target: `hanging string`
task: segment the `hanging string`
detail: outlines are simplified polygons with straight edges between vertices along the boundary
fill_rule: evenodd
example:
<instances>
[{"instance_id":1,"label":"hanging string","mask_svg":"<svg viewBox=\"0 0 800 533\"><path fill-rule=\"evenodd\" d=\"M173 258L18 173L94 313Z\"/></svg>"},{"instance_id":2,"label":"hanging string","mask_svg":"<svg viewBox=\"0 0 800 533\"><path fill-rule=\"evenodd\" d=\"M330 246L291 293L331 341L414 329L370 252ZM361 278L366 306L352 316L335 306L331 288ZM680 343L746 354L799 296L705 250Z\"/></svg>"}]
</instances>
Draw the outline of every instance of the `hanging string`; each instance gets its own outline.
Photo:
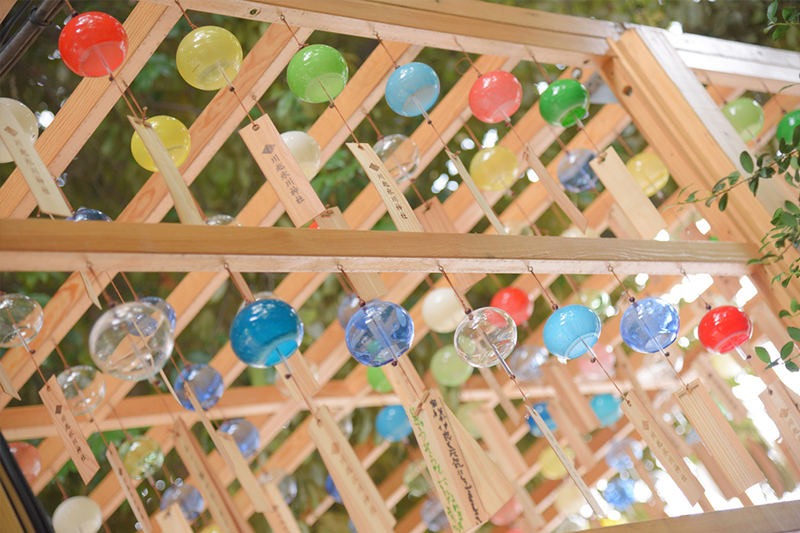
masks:
<instances>
[{"instance_id":1,"label":"hanging string","mask_svg":"<svg viewBox=\"0 0 800 533\"><path fill-rule=\"evenodd\" d=\"M131 435L128 431L123 425L119 416L115 409L115 408L112 402L109 402L109 406L117 422L127 439L129 439L133 437Z\"/></svg>"},{"instance_id":2,"label":"hanging string","mask_svg":"<svg viewBox=\"0 0 800 533\"><path fill-rule=\"evenodd\" d=\"M535 278L541 289L542 293L550 303L551 307L554 311L559 309L559 306L554 300L549 293L532 268L532 267L528 266L528 270L533 276Z\"/></svg>"},{"instance_id":3,"label":"hanging string","mask_svg":"<svg viewBox=\"0 0 800 533\"><path fill-rule=\"evenodd\" d=\"M77 15L78 14L77 10L75 10L69 1L70 0L64 0L70 12L70 16L73 17Z\"/></svg>"},{"instance_id":4,"label":"hanging string","mask_svg":"<svg viewBox=\"0 0 800 533\"><path fill-rule=\"evenodd\" d=\"M342 288L345 292L346 293L352 293L352 289L348 286L339 272L334 272L334 275L336 279L339 283Z\"/></svg>"},{"instance_id":5,"label":"hanging string","mask_svg":"<svg viewBox=\"0 0 800 533\"><path fill-rule=\"evenodd\" d=\"M333 99L324 86L321 81L317 80L318 83L323 91L326 95L330 103L329 107L336 110L337 113L340 117L344 125L347 129L357 144L361 144L357 137L338 107L336 105Z\"/></svg>"},{"instance_id":6,"label":"hanging string","mask_svg":"<svg viewBox=\"0 0 800 533\"><path fill-rule=\"evenodd\" d=\"M394 68L398 70L399 66L396 61L393 57L383 41L380 37L377 31L373 31L373 33L378 41L379 45L383 47L387 54L393 64Z\"/></svg>"},{"instance_id":7,"label":"hanging string","mask_svg":"<svg viewBox=\"0 0 800 533\"><path fill-rule=\"evenodd\" d=\"M350 287L353 294L358 298L360 307L364 307L367 303L361 297L358 293L352 281L347 274L341 264L337 264L337 268L346 281Z\"/></svg>"},{"instance_id":8,"label":"hanging string","mask_svg":"<svg viewBox=\"0 0 800 533\"><path fill-rule=\"evenodd\" d=\"M121 303L125 303L125 301L120 292L113 279L108 272L104 271L104 272L107 276L109 278L110 284L111 284L120 300Z\"/></svg>"},{"instance_id":9,"label":"hanging string","mask_svg":"<svg viewBox=\"0 0 800 533\"><path fill-rule=\"evenodd\" d=\"M712 83L707 73L705 75L707 88L712 88L713 86L713 90L717 93L718 99L719 97L722 101L723 106L724 105L728 103L727 99L720 91L718 86Z\"/></svg>"},{"instance_id":10,"label":"hanging string","mask_svg":"<svg viewBox=\"0 0 800 533\"><path fill-rule=\"evenodd\" d=\"M455 36L453 36L453 39L456 44L461 50L465 57L468 61L473 69L475 70L479 78L482 74L476 66L471 58L467 53L461 44L460 44ZM456 63L456 67L463 59L463 58Z\"/></svg>"},{"instance_id":11,"label":"hanging string","mask_svg":"<svg viewBox=\"0 0 800 533\"><path fill-rule=\"evenodd\" d=\"M622 294L626 294L630 303L635 302L635 298L630 292L616 273L613 267L608 263L607 268L608 270L614 277L623 290Z\"/></svg>"},{"instance_id":12,"label":"hanging string","mask_svg":"<svg viewBox=\"0 0 800 533\"><path fill-rule=\"evenodd\" d=\"M476 136L473 131L467 123L465 121L464 126L464 127L467 132L475 144L478 149L481 150L483 149L483 145L478 140Z\"/></svg>"},{"instance_id":13,"label":"hanging string","mask_svg":"<svg viewBox=\"0 0 800 533\"><path fill-rule=\"evenodd\" d=\"M384 137L381 133L376 124L371 117L368 111L367 111L362 108L362 112L364 112L366 118L372 127L375 132L377 136L377 139L380 140Z\"/></svg>"},{"instance_id":14,"label":"hanging string","mask_svg":"<svg viewBox=\"0 0 800 533\"><path fill-rule=\"evenodd\" d=\"M706 311L710 311L713 307L705 300L700 292L695 289L695 291L697 294L698 298L705 307ZM679 270L682 275L683 275L684 279L688 282L690 286L694 287L692 280L689 278L687 273L683 267L680 267Z\"/></svg>"},{"instance_id":15,"label":"hanging string","mask_svg":"<svg viewBox=\"0 0 800 533\"><path fill-rule=\"evenodd\" d=\"M54 346L55 349L64 366L65 370L66 369L70 368L70 365L68 365L64 356L60 348L55 340L53 340ZM76 386L77 388L77 383Z\"/></svg>"},{"instance_id":16,"label":"hanging string","mask_svg":"<svg viewBox=\"0 0 800 533\"><path fill-rule=\"evenodd\" d=\"M139 299L135 290L134 289L127 276L124 272L120 271L120 273L135 301L138 301Z\"/></svg>"},{"instance_id":17,"label":"hanging string","mask_svg":"<svg viewBox=\"0 0 800 533\"><path fill-rule=\"evenodd\" d=\"M245 114L245 116L250 122L253 130L258 130L259 126L254 120L250 114L250 110L245 105L242 99L237 93L233 84L218 61L216 63L219 72L225 80L230 92L233 94ZM255 103L263 115L265 114L263 109L256 98Z\"/></svg>"},{"instance_id":18,"label":"hanging string","mask_svg":"<svg viewBox=\"0 0 800 533\"><path fill-rule=\"evenodd\" d=\"M578 293L579 291L580 290L575 281L570 274L564 274L564 277L567 283L570 287L573 292L574 293Z\"/></svg>"},{"instance_id":19,"label":"hanging string","mask_svg":"<svg viewBox=\"0 0 800 533\"><path fill-rule=\"evenodd\" d=\"M633 156L633 153L630 147L621 134L617 134L617 138L625 150L629 157Z\"/></svg>"},{"instance_id":20,"label":"hanging string","mask_svg":"<svg viewBox=\"0 0 800 533\"><path fill-rule=\"evenodd\" d=\"M55 471L51 467L50 472L51 470L51 475L55 482L62 495L62 500L67 500L68 498L67 494L63 486L57 476Z\"/></svg>"},{"instance_id":21,"label":"hanging string","mask_svg":"<svg viewBox=\"0 0 800 533\"><path fill-rule=\"evenodd\" d=\"M603 371L619 393L620 397L624 399L629 405L631 405L630 401L627 399L618 385L614 380L606 368L600 363L599 359L593 349L582 338L581 340L582 344L586 347L587 351L591 354L590 362L599 366Z\"/></svg>"},{"instance_id":22,"label":"hanging string","mask_svg":"<svg viewBox=\"0 0 800 533\"><path fill-rule=\"evenodd\" d=\"M249 295L246 295L239 285L238 284L234 282L234 285L242 298L245 301L249 301ZM233 278L233 273L230 268L228 264L229 263L224 263L223 266L224 270L226 270L229 276L229 277Z\"/></svg>"},{"instance_id":23,"label":"hanging string","mask_svg":"<svg viewBox=\"0 0 800 533\"><path fill-rule=\"evenodd\" d=\"M525 48L528 52L531 58L534 62L544 77L548 85L552 83L551 79L545 70L542 66L537 60L533 51L526 46Z\"/></svg>"},{"instance_id":24,"label":"hanging string","mask_svg":"<svg viewBox=\"0 0 800 533\"><path fill-rule=\"evenodd\" d=\"M534 222L530 218L527 213L516 201L512 201L512 205L521 213L526 222L528 226L533 232L537 236L542 236L541 232ZM512 200L516 200L517 194L512 190L508 187L506 187L506 193Z\"/></svg>"},{"instance_id":25,"label":"hanging string","mask_svg":"<svg viewBox=\"0 0 800 533\"><path fill-rule=\"evenodd\" d=\"M186 20L192 29L197 29L197 26L193 24L187 13L180 3L180 1L179 0L175 0L175 4L177 5L181 12L183 16Z\"/></svg>"},{"instance_id":26,"label":"hanging string","mask_svg":"<svg viewBox=\"0 0 800 533\"><path fill-rule=\"evenodd\" d=\"M460 293L456 288L444 268L440 265L438 269L442 274L449 285L456 295L463 308L466 315L471 319L472 317L472 310L462 297Z\"/></svg>"},{"instance_id":27,"label":"hanging string","mask_svg":"<svg viewBox=\"0 0 800 533\"><path fill-rule=\"evenodd\" d=\"M776 102L783 115L787 114L787 111L780 102L777 97L777 96L770 92L770 91L763 79L761 79L761 82L764 88L766 93L770 95L771 100Z\"/></svg>"},{"instance_id":28,"label":"hanging string","mask_svg":"<svg viewBox=\"0 0 800 533\"><path fill-rule=\"evenodd\" d=\"M309 45L306 43L301 43L297 37L296 34L289 25L284 15L281 12L280 17L281 21L284 23L289 31L301 50L306 47Z\"/></svg>"},{"instance_id":29,"label":"hanging string","mask_svg":"<svg viewBox=\"0 0 800 533\"><path fill-rule=\"evenodd\" d=\"M184 364L186 366L190 365L190 364L184 356L181 350L176 341L176 343L174 344L174 348L178 355L181 360ZM177 371L177 366L176 369Z\"/></svg>"}]
</instances>

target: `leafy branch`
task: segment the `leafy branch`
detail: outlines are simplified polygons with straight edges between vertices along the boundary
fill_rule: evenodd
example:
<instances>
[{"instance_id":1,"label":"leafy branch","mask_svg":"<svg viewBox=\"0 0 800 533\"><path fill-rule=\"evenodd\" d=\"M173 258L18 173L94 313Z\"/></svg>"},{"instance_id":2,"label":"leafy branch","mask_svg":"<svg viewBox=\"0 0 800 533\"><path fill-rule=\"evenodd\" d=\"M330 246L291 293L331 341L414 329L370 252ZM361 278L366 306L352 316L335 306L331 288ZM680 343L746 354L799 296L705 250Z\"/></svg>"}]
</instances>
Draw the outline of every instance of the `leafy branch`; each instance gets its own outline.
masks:
<instances>
[{"instance_id":1,"label":"leafy branch","mask_svg":"<svg viewBox=\"0 0 800 533\"><path fill-rule=\"evenodd\" d=\"M790 27L800 25L800 13L795 6L783 8L780 14L784 22L778 21L778 1L775 0L768 6L767 13L768 24L764 30L764 34L768 34L772 30L772 37L773 41L777 41L787 32Z\"/></svg>"}]
</instances>

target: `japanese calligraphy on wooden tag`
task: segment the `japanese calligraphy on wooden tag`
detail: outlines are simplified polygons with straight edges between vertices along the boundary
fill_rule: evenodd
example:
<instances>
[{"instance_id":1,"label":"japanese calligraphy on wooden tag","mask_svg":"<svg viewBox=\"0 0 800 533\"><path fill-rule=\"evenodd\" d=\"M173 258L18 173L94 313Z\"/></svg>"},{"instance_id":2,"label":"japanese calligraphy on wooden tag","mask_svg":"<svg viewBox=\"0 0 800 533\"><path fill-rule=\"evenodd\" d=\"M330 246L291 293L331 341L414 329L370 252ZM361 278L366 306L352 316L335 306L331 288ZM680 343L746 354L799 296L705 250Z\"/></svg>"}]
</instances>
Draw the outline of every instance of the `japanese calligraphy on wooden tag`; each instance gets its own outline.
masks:
<instances>
[{"instance_id":1,"label":"japanese calligraphy on wooden tag","mask_svg":"<svg viewBox=\"0 0 800 533\"><path fill-rule=\"evenodd\" d=\"M541 367L547 381L556 391L556 395L560 400L562 406L578 431L584 433L589 433L599 427L600 423L589 403L583 395L574 393L576 386L571 376L564 365L553 357Z\"/></svg>"},{"instance_id":2,"label":"japanese calligraphy on wooden tag","mask_svg":"<svg viewBox=\"0 0 800 533\"><path fill-rule=\"evenodd\" d=\"M80 271L79 273L83 282L84 287L87 295L91 301L97 308L102 309L102 307L99 301L98 297L90 280L87 273L84 271Z\"/></svg>"},{"instance_id":3,"label":"japanese calligraphy on wooden tag","mask_svg":"<svg viewBox=\"0 0 800 533\"><path fill-rule=\"evenodd\" d=\"M416 208L414 211L422 226L425 232L434 233L459 233L455 225L445 210L440 200L435 196ZM474 285L485 277L485 273L450 273L457 287L463 291L467 291Z\"/></svg>"},{"instance_id":4,"label":"japanese calligraphy on wooden tag","mask_svg":"<svg viewBox=\"0 0 800 533\"><path fill-rule=\"evenodd\" d=\"M381 160L374 151L371 146L363 143L345 143L364 170L366 174L375 187L398 231L411 232L423 232L422 227L404 195Z\"/></svg>"},{"instance_id":5,"label":"japanese calligraphy on wooden tag","mask_svg":"<svg viewBox=\"0 0 800 533\"><path fill-rule=\"evenodd\" d=\"M543 185L554 202L560 207L569 218L581 231L585 233L588 226L588 220L578 208L572 202L555 179L550 174L537 156L530 145L526 142L525 147L525 156L529 166L539 178L539 182Z\"/></svg>"},{"instance_id":6,"label":"japanese calligraphy on wooden tag","mask_svg":"<svg viewBox=\"0 0 800 533\"><path fill-rule=\"evenodd\" d=\"M0 140L4 143L29 187L42 212L65 217L69 217L73 214L55 181L28 138L25 138L22 127L6 106L0 106Z\"/></svg>"},{"instance_id":7,"label":"japanese calligraphy on wooden tag","mask_svg":"<svg viewBox=\"0 0 800 533\"><path fill-rule=\"evenodd\" d=\"M193 533L193 531L183 514L178 503L174 503L168 508L155 514L154 517L162 532L177 533Z\"/></svg>"},{"instance_id":8,"label":"japanese calligraphy on wooden tag","mask_svg":"<svg viewBox=\"0 0 800 533\"><path fill-rule=\"evenodd\" d=\"M774 421L780 432L786 445L792 449L797 456L800 456L800 411L797 406L789 396L782 382L776 381L767 386L766 390L762 392L759 396L763 403L769 416Z\"/></svg>"},{"instance_id":9,"label":"japanese calligraphy on wooden tag","mask_svg":"<svg viewBox=\"0 0 800 533\"><path fill-rule=\"evenodd\" d=\"M685 463L682 457L643 402L635 392L629 390L620 406L623 412L649 446L651 451L660 462L692 505L698 502L704 494L704 489Z\"/></svg>"},{"instance_id":10,"label":"japanese calligraphy on wooden tag","mask_svg":"<svg viewBox=\"0 0 800 533\"><path fill-rule=\"evenodd\" d=\"M373 481L369 476L349 443L341 432L327 407L321 407L315 415L316 419L310 422L308 429L341 497L350 517L358 531L368 531L372 533L392 533L396 520L386 505Z\"/></svg>"},{"instance_id":11,"label":"japanese calligraphy on wooden tag","mask_svg":"<svg viewBox=\"0 0 800 533\"><path fill-rule=\"evenodd\" d=\"M264 492L255 477L247 461L241 453L233 436L223 432L217 432L217 436L221 445L232 462L234 473L241 486L253 504L255 510L262 513L267 512L271 507Z\"/></svg>"},{"instance_id":12,"label":"japanese calligraphy on wooden tag","mask_svg":"<svg viewBox=\"0 0 800 533\"><path fill-rule=\"evenodd\" d=\"M758 467L714 402L705 386L699 379L676 391L675 395L684 414L697 432L708 451L719 463L731 480L740 494L750 487L764 479L764 475Z\"/></svg>"},{"instance_id":13,"label":"japanese calligraphy on wooden tag","mask_svg":"<svg viewBox=\"0 0 800 533\"><path fill-rule=\"evenodd\" d=\"M239 134L283 206L286 212L296 227L301 227L325 210L324 206L268 115L265 114L255 120L255 126L250 124L239 130Z\"/></svg>"},{"instance_id":14,"label":"japanese calligraphy on wooden tag","mask_svg":"<svg viewBox=\"0 0 800 533\"><path fill-rule=\"evenodd\" d=\"M276 482L272 482L264 487L264 492L269 504L269 508L263 513L271 529L275 533L301 533L300 529L291 510L285 502Z\"/></svg>"},{"instance_id":15,"label":"japanese calligraphy on wooden tag","mask_svg":"<svg viewBox=\"0 0 800 533\"><path fill-rule=\"evenodd\" d=\"M652 239L662 230L667 228L667 224L657 209L642 190L614 149L610 148L588 163L618 204L626 208L620 211L630 222L629 227L634 228L642 239Z\"/></svg>"},{"instance_id":16,"label":"japanese calligraphy on wooden tag","mask_svg":"<svg viewBox=\"0 0 800 533\"><path fill-rule=\"evenodd\" d=\"M534 421L567 471L573 481L587 502L598 517L604 517L605 515L599 504L575 468L572 462L567 456L550 429L539 413L526 404L527 411Z\"/></svg>"},{"instance_id":17,"label":"japanese calligraphy on wooden tag","mask_svg":"<svg viewBox=\"0 0 800 533\"><path fill-rule=\"evenodd\" d=\"M464 183L470 191L481 209L487 218L499 235L506 235L507 233L504 226L499 219L471 177L463 163L458 156L448 150L447 154L449 158L455 166Z\"/></svg>"},{"instance_id":18,"label":"japanese calligraphy on wooden tag","mask_svg":"<svg viewBox=\"0 0 800 533\"><path fill-rule=\"evenodd\" d=\"M88 484L100 468L83 433L72 411L55 376L50 376L44 387L39 390L39 394L48 413L51 417L58 432L84 483Z\"/></svg>"},{"instance_id":19,"label":"japanese calligraphy on wooden tag","mask_svg":"<svg viewBox=\"0 0 800 533\"><path fill-rule=\"evenodd\" d=\"M0 387L2 391L16 399L19 400L21 399L17 390L13 384L13 382L3 366L0 362Z\"/></svg>"},{"instance_id":20,"label":"japanese calligraphy on wooden tag","mask_svg":"<svg viewBox=\"0 0 800 533\"><path fill-rule=\"evenodd\" d=\"M128 119L140 137L159 171L173 200L176 212L182 224L205 225L204 219L187 185L165 147L152 126L137 118L129 116Z\"/></svg>"},{"instance_id":21,"label":"japanese calligraphy on wooden tag","mask_svg":"<svg viewBox=\"0 0 800 533\"><path fill-rule=\"evenodd\" d=\"M303 355L298 350L288 361L291 368L287 368L283 363L276 364L276 370L283 380L295 400L299 402L312 402L311 398L319 391L320 386L317 380L311 372L307 361Z\"/></svg>"},{"instance_id":22,"label":"japanese calligraphy on wooden tag","mask_svg":"<svg viewBox=\"0 0 800 533\"><path fill-rule=\"evenodd\" d=\"M113 443L108 443L106 457L114 474L117 478L124 494L137 520L145 533L152 533L153 528L148 515L135 487L125 468L116 448Z\"/></svg>"},{"instance_id":23,"label":"japanese calligraphy on wooden tag","mask_svg":"<svg viewBox=\"0 0 800 533\"><path fill-rule=\"evenodd\" d=\"M361 298L367 301L384 296L388 291L383 281L378 273L349 272L348 277ZM339 208L334 206L314 218L320 229L332 229L349 230L350 228Z\"/></svg>"},{"instance_id":24,"label":"japanese calligraphy on wooden tag","mask_svg":"<svg viewBox=\"0 0 800 533\"><path fill-rule=\"evenodd\" d=\"M182 418L178 418L175 423L175 447L190 475L194 478L210 512L215 522L223 531L235 533L252 533L252 529L235 506L226 487L222 485L216 473L211 467L203 450Z\"/></svg>"}]
</instances>

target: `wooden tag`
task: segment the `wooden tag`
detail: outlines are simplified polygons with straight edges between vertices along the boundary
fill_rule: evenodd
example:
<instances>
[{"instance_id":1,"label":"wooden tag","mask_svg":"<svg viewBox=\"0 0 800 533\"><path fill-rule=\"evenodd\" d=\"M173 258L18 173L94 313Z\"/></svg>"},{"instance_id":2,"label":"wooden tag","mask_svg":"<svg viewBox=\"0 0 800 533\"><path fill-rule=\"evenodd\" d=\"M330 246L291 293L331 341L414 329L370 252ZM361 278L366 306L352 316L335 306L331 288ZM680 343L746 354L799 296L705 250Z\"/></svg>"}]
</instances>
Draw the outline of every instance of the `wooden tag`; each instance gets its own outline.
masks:
<instances>
[{"instance_id":1,"label":"wooden tag","mask_svg":"<svg viewBox=\"0 0 800 533\"><path fill-rule=\"evenodd\" d=\"M354 286L361 298L367 301L384 296L388 291L383 281L378 273L348 272L348 277ZM313 219L317 222L320 229L334 229L349 230L350 228L339 208L334 206Z\"/></svg>"},{"instance_id":2,"label":"wooden tag","mask_svg":"<svg viewBox=\"0 0 800 533\"><path fill-rule=\"evenodd\" d=\"M702 442L697 442L692 445L692 449L697 456L699 460L703 465L725 499L730 500L736 497L740 493L735 486L728 475L718 462L709 452Z\"/></svg>"},{"instance_id":3,"label":"wooden tag","mask_svg":"<svg viewBox=\"0 0 800 533\"><path fill-rule=\"evenodd\" d=\"M506 235L507 233L504 226L499 219L471 177L463 163L458 156L448 150L447 154L449 158L455 166L464 183L470 191L481 209L487 218L499 235Z\"/></svg>"},{"instance_id":4,"label":"wooden tag","mask_svg":"<svg viewBox=\"0 0 800 533\"><path fill-rule=\"evenodd\" d=\"M455 225L446 212L438 198L434 196L422 205L416 208L414 211L422 226L425 232L434 233L459 233ZM456 285L463 291L467 291L474 285L487 276L483 273L451 273L450 275L453 279Z\"/></svg>"},{"instance_id":5,"label":"wooden tag","mask_svg":"<svg viewBox=\"0 0 800 533\"><path fill-rule=\"evenodd\" d=\"M790 398L782 382L776 381L767 386L766 390L761 393L759 397L762 401L769 416L774 421L780 432L784 442L793 452L796 456L800 457L800 411L797 406Z\"/></svg>"},{"instance_id":6,"label":"wooden tag","mask_svg":"<svg viewBox=\"0 0 800 533\"><path fill-rule=\"evenodd\" d=\"M481 367L479 370L482 376L492 390L497 395L500 405L515 425L521 423L521 416L497 380L491 369Z\"/></svg>"},{"instance_id":7,"label":"wooden tag","mask_svg":"<svg viewBox=\"0 0 800 533\"><path fill-rule=\"evenodd\" d=\"M10 111L4 106L0 106L0 140L4 143L28 185L42 212L65 217L69 217L73 214L54 179L34 147L24 135L22 127Z\"/></svg>"},{"instance_id":8,"label":"wooden tag","mask_svg":"<svg viewBox=\"0 0 800 533\"><path fill-rule=\"evenodd\" d=\"M215 472L211 467L203 450L182 418L178 418L175 424L175 447L188 471L195 481L203 497L215 523L226 533L252 533L252 529L236 507L226 487L221 485Z\"/></svg>"},{"instance_id":9,"label":"wooden tag","mask_svg":"<svg viewBox=\"0 0 800 533\"><path fill-rule=\"evenodd\" d=\"M320 385L309 369L308 362L298 349L297 352L288 359L291 370L282 363L276 364L276 370L283 380L290 392L295 401L308 403L312 413L316 410L313 405L312 397L320 390ZM288 374L292 375L287 379Z\"/></svg>"},{"instance_id":10,"label":"wooden tag","mask_svg":"<svg viewBox=\"0 0 800 533\"><path fill-rule=\"evenodd\" d=\"M152 533L153 528L149 517L134 485L124 466L116 448L113 443L108 443L106 457L111 467L111 469L117 478L136 519L142 525L142 530L146 533Z\"/></svg>"},{"instance_id":11,"label":"wooden tag","mask_svg":"<svg viewBox=\"0 0 800 533\"><path fill-rule=\"evenodd\" d=\"M422 227L415 215L403 193L382 162L370 145L362 143L345 143L364 170L366 174L375 187L398 231L411 232L423 232Z\"/></svg>"},{"instance_id":12,"label":"wooden tag","mask_svg":"<svg viewBox=\"0 0 800 533\"><path fill-rule=\"evenodd\" d=\"M134 117L128 116L129 121L140 136L142 141L164 180L174 203L175 209L182 224L205 225L204 218L200 212L187 185L160 139L154 130L152 126Z\"/></svg>"},{"instance_id":13,"label":"wooden tag","mask_svg":"<svg viewBox=\"0 0 800 533\"><path fill-rule=\"evenodd\" d=\"M695 504L704 496L704 489L684 461L682 457L638 395L634 391L629 391L620 407L626 416L649 446L653 454L661 463L691 504Z\"/></svg>"},{"instance_id":14,"label":"wooden tag","mask_svg":"<svg viewBox=\"0 0 800 533\"><path fill-rule=\"evenodd\" d=\"M187 382L184 390L186 395L193 407L195 412L212 440L215 447L232 473L235 473L235 466L233 461L220 439L219 434L207 416L195 394L191 384ZM175 393L170 384L168 386L173 394ZM162 378L166 377L162 375Z\"/></svg>"},{"instance_id":15,"label":"wooden tag","mask_svg":"<svg viewBox=\"0 0 800 533\"><path fill-rule=\"evenodd\" d=\"M11 396L17 400L22 400L16 388L14 387L13 382L3 366L0 362L0 387L2 391Z\"/></svg>"},{"instance_id":16,"label":"wooden tag","mask_svg":"<svg viewBox=\"0 0 800 533\"><path fill-rule=\"evenodd\" d=\"M389 364L383 366L382 369L393 390L398 396L402 404L406 406L415 406L421 402L423 397L426 393L425 386L422 380L408 357L399 357L397 367Z\"/></svg>"},{"instance_id":17,"label":"wooden tag","mask_svg":"<svg viewBox=\"0 0 800 533\"><path fill-rule=\"evenodd\" d=\"M583 395L574 393L577 388L571 376L564 365L554 358L550 358L541 368L548 383L553 386L556 391L556 396L561 402L562 406L578 431L584 434L592 432L600 426L600 422L591 407L588 401Z\"/></svg>"},{"instance_id":18,"label":"wooden tag","mask_svg":"<svg viewBox=\"0 0 800 533\"><path fill-rule=\"evenodd\" d=\"M629 220L631 228L635 229L642 239L652 239L663 229L667 229L667 224L659 212L639 186L617 153L613 148L610 148L588 163L618 204L624 208L620 212Z\"/></svg>"},{"instance_id":19,"label":"wooden tag","mask_svg":"<svg viewBox=\"0 0 800 533\"><path fill-rule=\"evenodd\" d=\"M599 504L575 468L572 462L566 455L564 451L540 414L526 403L526 409L543 434L572 479L576 486L584 497L587 502L598 517L604 517L605 515Z\"/></svg>"},{"instance_id":20,"label":"wooden tag","mask_svg":"<svg viewBox=\"0 0 800 533\"><path fill-rule=\"evenodd\" d=\"M321 407L316 414L316 420L312 420L308 427L309 432L342 498L344 504L357 530L375 533L392 533L396 520L386 505L373 481L369 476L349 443L341 432L327 407Z\"/></svg>"},{"instance_id":21,"label":"wooden tag","mask_svg":"<svg viewBox=\"0 0 800 533\"><path fill-rule=\"evenodd\" d=\"M239 130L239 134L289 216L297 228L302 227L326 209L268 115L264 114L254 122L257 128L250 124Z\"/></svg>"},{"instance_id":22,"label":"wooden tag","mask_svg":"<svg viewBox=\"0 0 800 533\"><path fill-rule=\"evenodd\" d=\"M748 488L764 479L764 475L760 470L714 402L705 386L699 379L689 383L688 387L679 389L675 394L683 412L699 435L711 455L717 460L728 475L739 493L745 492Z\"/></svg>"},{"instance_id":23,"label":"wooden tag","mask_svg":"<svg viewBox=\"0 0 800 533\"><path fill-rule=\"evenodd\" d=\"M578 430L562 406L559 400L555 399L549 401L547 405L548 411L555 422L561 435L566 438L575 455L579 465L587 471L592 468L597 461L594 454L588 444L583 440L583 436Z\"/></svg>"},{"instance_id":24,"label":"wooden tag","mask_svg":"<svg viewBox=\"0 0 800 533\"><path fill-rule=\"evenodd\" d=\"M155 520L160 527L162 532L177 533L193 533L193 531L183 514L178 503L173 503L168 509L159 512L154 515Z\"/></svg>"},{"instance_id":25,"label":"wooden tag","mask_svg":"<svg viewBox=\"0 0 800 533\"><path fill-rule=\"evenodd\" d=\"M286 504L278 488L277 483L271 481L264 489L265 495L270 505L267 511L263 513L271 529L275 533L302 533L291 510Z\"/></svg>"},{"instance_id":26,"label":"wooden tag","mask_svg":"<svg viewBox=\"0 0 800 533\"><path fill-rule=\"evenodd\" d=\"M48 413L51 417L58 432L84 483L88 485L91 480L100 468L96 459L92 454L91 449L59 385L55 376L51 376L43 388L39 390L39 394Z\"/></svg>"},{"instance_id":27,"label":"wooden tag","mask_svg":"<svg viewBox=\"0 0 800 533\"><path fill-rule=\"evenodd\" d=\"M747 411L742 403L732 392L731 388L719 375L713 368L706 357L701 356L696 361L694 365L699 375L707 385L718 401L723 404L732 417L735 422L739 423L743 421L747 418Z\"/></svg>"},{"instance_id":28,"label":"wooden tag","mask_svg":"<svg viewBox=\"0 0 800 533\"><path fill-rule=\"evenodd\" d=\"M264 492L255 477L247 461L241 453L235 440L232 435L217 431L218 440L233 464L233 470L235 475L241 486L253 504L255 511L263 513L267 512L271 507Z\"/></svg>"},{"instance_id":29,"label":"wooden tag","mask_svg":"<svg viewBox=\"0 0 800 533\"><path fill-rule=\"evenodd\" d=\"M97 308L102 309L102 307L99 301L98 297L90 280L87 273L84 271L79 271L87 295L91 301Z\"/></svg>"},{"instance_id":30,"label":"wooden tag","mask_svg":"<svg viewBox=\"0 0 800 533\"><path fill-rule=\"evenodd\" d=\"M553 200L564 212L575 225L585 234L588 225L588 220L561 188L560 184L551 176L549 172L536 155L532 147L527 142L525 145L525 156L529 166L539 178L539 182L543 185Z\"/></svg>"}]
</instances>

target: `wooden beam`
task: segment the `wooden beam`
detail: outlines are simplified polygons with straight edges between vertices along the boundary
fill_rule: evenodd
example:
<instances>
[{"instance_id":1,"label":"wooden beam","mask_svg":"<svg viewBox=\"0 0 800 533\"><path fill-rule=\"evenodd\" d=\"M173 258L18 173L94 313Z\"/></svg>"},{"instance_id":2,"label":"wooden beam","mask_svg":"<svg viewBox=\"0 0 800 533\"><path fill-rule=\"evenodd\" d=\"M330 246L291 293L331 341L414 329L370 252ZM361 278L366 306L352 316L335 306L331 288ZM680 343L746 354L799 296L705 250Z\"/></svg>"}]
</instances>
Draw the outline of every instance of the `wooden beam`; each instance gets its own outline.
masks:
<instances>
[{"instance_id":1,"label":"wooden beam","mask_svg":"<svg viewBox=\"0 0 800 533\"><path fill-rule=\"evenodd\" d=\"M671 274L683 268L688 272L727 275L748 273L746 262L757 253L753 245L729 243L668 242L613 239L576 239L556 237L543 237L347 231L276 228L213 227L173 224L75 224L64 220L0 220L0 269L7 271L77 271L90 262L96 271L163 272L222 271L226 262L232 270L243 272L293 272L298 271L335 272L341 264L347 272L437 272L440 265L450 272L491 272L526 273L531 266L535 272L596 274L607 272L610 264L619 274Z\"/></svg>"}]
</instances>

